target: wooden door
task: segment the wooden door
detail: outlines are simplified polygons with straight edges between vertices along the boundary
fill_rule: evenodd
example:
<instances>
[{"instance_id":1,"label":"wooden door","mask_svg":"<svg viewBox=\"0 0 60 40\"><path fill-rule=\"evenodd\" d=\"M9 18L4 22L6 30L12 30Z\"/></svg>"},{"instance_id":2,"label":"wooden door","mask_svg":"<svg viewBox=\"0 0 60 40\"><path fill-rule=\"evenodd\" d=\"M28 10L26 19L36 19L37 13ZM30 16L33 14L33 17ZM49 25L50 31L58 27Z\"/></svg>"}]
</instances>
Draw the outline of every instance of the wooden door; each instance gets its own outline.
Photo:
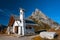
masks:
<instances>
[{"instance_id":1,"label":"wooden door","mask_svg":"<svg viewBox=\"0 0 60 40\"><path fill-rule=\"evenodd\" d=\"M18 26L15 26L15 33L18 33Z\"/></svg>"}]
</instances>

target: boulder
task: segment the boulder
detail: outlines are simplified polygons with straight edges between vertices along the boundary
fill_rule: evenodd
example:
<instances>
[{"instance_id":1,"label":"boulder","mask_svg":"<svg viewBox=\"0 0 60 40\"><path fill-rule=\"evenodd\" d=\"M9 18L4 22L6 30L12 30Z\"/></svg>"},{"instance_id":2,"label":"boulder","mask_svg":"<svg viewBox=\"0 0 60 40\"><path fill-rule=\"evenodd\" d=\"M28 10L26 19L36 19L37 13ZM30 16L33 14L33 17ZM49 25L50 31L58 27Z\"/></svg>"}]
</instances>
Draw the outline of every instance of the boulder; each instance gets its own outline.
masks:
<instances>
[{"instance_id":1,"label":"boulder","mask_svg":"<svg viewBox=\"0 0 60 40\"><path fill-rule=\"evenodd\" d=\"M57 36L56 32L41 32L40 35L41 38L52 39L54 39L56 36L57 38Z\"/></svg>"}]
</instances>

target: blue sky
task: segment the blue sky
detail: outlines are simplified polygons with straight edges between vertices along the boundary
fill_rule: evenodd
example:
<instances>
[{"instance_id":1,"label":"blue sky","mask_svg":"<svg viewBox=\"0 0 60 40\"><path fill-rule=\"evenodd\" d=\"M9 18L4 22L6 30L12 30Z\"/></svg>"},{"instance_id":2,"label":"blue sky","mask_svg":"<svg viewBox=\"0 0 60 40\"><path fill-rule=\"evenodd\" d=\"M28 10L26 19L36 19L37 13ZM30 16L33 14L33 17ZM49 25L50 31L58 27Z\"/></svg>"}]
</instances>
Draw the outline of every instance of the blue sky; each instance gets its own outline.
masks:
<instances>
[{"instance_id":1,"label":"blue sky","mask_svg":"<svg viewBox=\"0 0 60 40\"><path fill-rule=\"evenodd\" d=\"M8 25L8 22L11 14L19 15L19 8L21 7L25 9L26 10L25 15L26 17L30 16L33 11L37 8L40 10L46 15L53 20L59 23L60 23L60 0L0 0L0 24Z\"/></svg>"}]
</instances>

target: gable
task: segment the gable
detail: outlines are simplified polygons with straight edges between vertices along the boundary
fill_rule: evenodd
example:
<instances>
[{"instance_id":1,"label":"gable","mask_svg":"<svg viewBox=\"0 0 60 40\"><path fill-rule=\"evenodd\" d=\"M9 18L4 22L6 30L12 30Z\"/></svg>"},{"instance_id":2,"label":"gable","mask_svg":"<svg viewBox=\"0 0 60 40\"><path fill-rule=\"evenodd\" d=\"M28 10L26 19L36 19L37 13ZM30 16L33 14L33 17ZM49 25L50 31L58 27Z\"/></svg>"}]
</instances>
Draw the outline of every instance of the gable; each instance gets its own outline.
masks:
<instances>
[{"instance_id":1,"label":"gable","mask_svg":"<svg viewBox=\"0 0 60 40\"><path fill-rule=\"evenodd\" d=\"M8 24L9 27L13 25L15 20L13 16L11 16Z\"/></svg>"},{"instance_id":2,"label":"gable","mask_svg":"<svg viewBox=\"0 0 60 40\"><path fill-rule=\"evenodd\" d=\"M20 24L21 26L20 21L15 21L13 25L14 26L20 26Z\"/></svg>"}]
</instances>

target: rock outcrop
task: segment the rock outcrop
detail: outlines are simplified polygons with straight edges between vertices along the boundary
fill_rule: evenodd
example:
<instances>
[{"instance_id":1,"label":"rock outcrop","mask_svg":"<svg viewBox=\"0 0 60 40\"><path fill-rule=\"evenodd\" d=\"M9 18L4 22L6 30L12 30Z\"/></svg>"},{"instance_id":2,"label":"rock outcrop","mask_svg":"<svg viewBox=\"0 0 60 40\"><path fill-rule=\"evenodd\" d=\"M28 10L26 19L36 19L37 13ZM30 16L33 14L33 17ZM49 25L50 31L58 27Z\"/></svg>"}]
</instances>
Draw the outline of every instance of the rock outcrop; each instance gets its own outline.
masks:
<instances>
[{"instance_id":1,"label":"rock outcrop","mask_svg":"<svg viewBox=\"0 0 60 40\"><path fill-rule=\"evenodd\" d=\"M40 25L44 26L44 24L46 24L50 26L51 28L55 28L56 30L59 29L60 25L56 22L55 22L44 14L38 9L35 9L34 13L33 11L32 14L29 18L33 20Z\"/></svg>"}]
</instances>

